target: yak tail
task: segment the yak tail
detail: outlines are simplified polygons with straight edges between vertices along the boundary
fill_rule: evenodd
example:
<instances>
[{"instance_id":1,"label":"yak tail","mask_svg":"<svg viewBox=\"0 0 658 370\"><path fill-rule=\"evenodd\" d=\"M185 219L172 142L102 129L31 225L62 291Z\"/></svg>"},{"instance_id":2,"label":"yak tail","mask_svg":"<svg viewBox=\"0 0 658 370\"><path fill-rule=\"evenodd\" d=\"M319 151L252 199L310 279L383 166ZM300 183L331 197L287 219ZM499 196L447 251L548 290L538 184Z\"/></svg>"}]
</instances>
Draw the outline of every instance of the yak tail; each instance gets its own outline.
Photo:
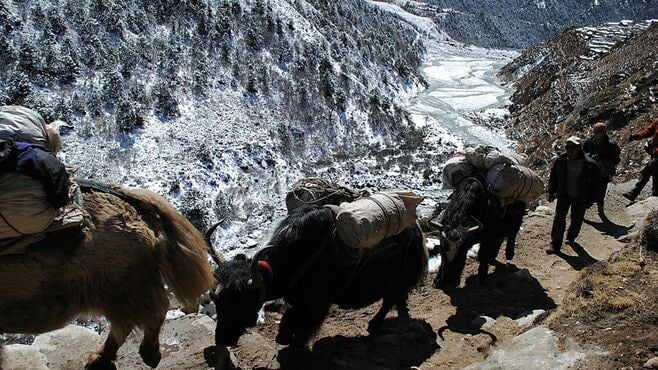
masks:
<instances>
[{"instance_id":1,"label":"yak tail","mask_svg":"<svg viewBox=\"0 0 658 370\"><path fill-rule=\"evenodd\" d=\"M166 199L150 191L142 189L120 189L128 196L154 208L162 221L165 231L165 242L156 247L156 254L161 271L166 282L178 300L187 308L193 308L196 312L199 297L208 290L214 281L211 267L207 258L207 246L203 236L188 220L174 209Z\"/></svg>"}]
</instances>

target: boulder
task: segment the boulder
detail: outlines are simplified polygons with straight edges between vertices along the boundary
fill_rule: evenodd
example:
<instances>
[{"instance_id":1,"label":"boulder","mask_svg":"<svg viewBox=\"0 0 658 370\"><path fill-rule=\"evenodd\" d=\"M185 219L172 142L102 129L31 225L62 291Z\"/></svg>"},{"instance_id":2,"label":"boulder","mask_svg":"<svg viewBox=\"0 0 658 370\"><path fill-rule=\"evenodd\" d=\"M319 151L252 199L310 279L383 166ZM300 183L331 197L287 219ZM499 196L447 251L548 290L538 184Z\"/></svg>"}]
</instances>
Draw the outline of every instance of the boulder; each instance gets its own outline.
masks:
<instances>
[{"instance_id":1,"label":"boulder","mask_svg":"<svg viewBox=\"0 0 658 370\"><path fill-rule=\"evenodd\" d=\"M48 370L48 360L46 356L33 346L20 344L7 345L4 350L6 359L2 365L4 370L20 370L25 369L44 370Z\"/></svg>"},{"instance_id":2,"label":"boulder","mask_svg":"<svg viewBox=\"0 0 658 370\"><path fill-rule=\"evenodd\" d=\"M204 348L214 345L216 323L208 316L197 314L191 314L183 317L171 320L166 320L162 328L160 338L160 346L162 357L158 367L164 369L196 369L207 368L203 354ZM142 331L133 331L124 345L120 348L116 364L119 369L126 369L147 368L143 362L138 352L143 335Z\"/></svg>"},{"instance_id":3,"label":"boulder","mask_svg":"<svg viewBox=\"0 0 658 370\"><path fill-rule=\"evenodd\" d=\"M61 329L38 335L32 345L10 345L6 347L6 363L2 365L4 369L76 369L85 367L88 356L98 348L102 341L100 336L94 331L84 327L73 325L69 325Z\"/></svg>"}]
</instances>

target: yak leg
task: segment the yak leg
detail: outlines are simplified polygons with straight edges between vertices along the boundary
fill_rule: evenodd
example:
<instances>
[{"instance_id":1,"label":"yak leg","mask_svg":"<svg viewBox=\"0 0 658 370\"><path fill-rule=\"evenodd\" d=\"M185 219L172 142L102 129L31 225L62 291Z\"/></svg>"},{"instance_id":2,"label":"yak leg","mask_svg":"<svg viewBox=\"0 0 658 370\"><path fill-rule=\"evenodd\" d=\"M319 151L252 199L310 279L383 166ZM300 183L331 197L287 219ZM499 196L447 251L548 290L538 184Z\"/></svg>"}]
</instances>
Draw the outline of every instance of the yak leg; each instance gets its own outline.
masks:
<instances>
[{"instance_id":1,"label":"yak leg","mask_svg":"<svg viewBox=\"0 0 658 370\"><path fill-rule=\"evenodd\" d=\"M407 303L408 298L408 294L405 292L400 295L396 303L396 308L398 315L399 318L408 319L410 319L410 315L409 310Z\"/></svg>"},{"instance_id":2,"label":"yak leg","mask_svg":"<svg viewBox=\"0 0 658 370\"><path fill-rule=\"evenodd\" d=\"M368 332L372 332L376 330L381 327L387 314L392 308L394 305L391 299L383 299L382 305L380 309L377 313L369 322L368 327Z\"/></svg>"},{"instance_id":3,"label":"yak leg","mask_svg":"<svg viewBox=\"0 0 658 370\"><path fill-rule=\"evenodd\" d=\"M167 310L169 304L166 291L162 287L159 282L152 290L152 295L147 308L149 312L155 313L147 319L143 324L144 328L144 336L139 348L139 353L145 364L153 368L157 367L160 361L161 357L159 342L160 331L165 319Z\"/></svg>"},{"instance_id":4,"label":"yak leg","mask_svg":"<svg viewBox=\"0 0 658 370\"><path fill-rule=\"evenodd\" d=\"M276 342L283 345L287 345L291 344L294 336L294 329L297 325L296 320L296 309L297 308L293 307L286 311L283 316L281 320L279 325L279 329L278 333L276 337Z\"/></svg>"},{"instance_id":5,"label":"yak leg","mask_svg":"<svg viewBox=\"0 0 658 370\"><path fill-rule=\"evenodd\" d=\"M329 306L314 306L296 305L285 313L281 321L278 334L276 338L277 343L282 344L291 344L297 347L305 347L312 336L320 326L324 320L329 310Z\"/></svg>"},{"instance_id":6,"label":"yak leg","mask_svg":"<svg viewBox=\"0 0 658 370\"><path fill-rule=\"evenodd\" d=\"M482 242L478 254L479 263L478 272L478 280L481 282L485 280L488 274L488 266L493 263L496 257L500 250L502 243L502 239L498 239L490 242Z\"/></svg>"},{"instance_id":7,"label":"yak leg","mask_svg":"<svg viewBox=\"0 0 658 370\"><path fill-rule=\"evenodd\" d=\"M372 332L380 328L384 321L386 316L393 306L397 307L396 308L397 312L399 318L408 319L410 318L409 311L407 303L408 295L407 293L401 293L395 299L387 297L383 299L382 305L380 309L374 317L370 321L368 327L368 331Z\"/></svg>"},{"instance_id":8,"label":"yak leg","mask_svg":"<svg viewBox=\"0 0 658 370\"><path fill-rule=\"evenodd\" d=\"M518 233L512 233L514 234L508 236L506 244L505 255L506 259L508 260L512 260L514 256L515 250L515 245L517 234Z\"/></svg>"},{"instance_id":9,"label":"yak leg","mask_svg":"<svg viewBox=\"0 0 658 370\"><path fill-rule=\"evenodd\" d=\"M90 355L87 363L85 367L86 370L116 370L116 367L113 362L116 358L117 351L125 341L128 335L132 331L132 327L123 327L119 325L111 324L110 328L110 332L103 346L98 350Z\"/></svg>"},{"instance_id":10,"label":"yak leg","mask_svg":"<svg viewBox=\"0 0 658 370\"><path fill-rule=\"evenodd\" d=\"M144 336L139 348L139 353L145 364L154 369L160 363L161 355L159 345L159 334L164 319L157 324L144 328Z\"/></svg>"}]
</instances>

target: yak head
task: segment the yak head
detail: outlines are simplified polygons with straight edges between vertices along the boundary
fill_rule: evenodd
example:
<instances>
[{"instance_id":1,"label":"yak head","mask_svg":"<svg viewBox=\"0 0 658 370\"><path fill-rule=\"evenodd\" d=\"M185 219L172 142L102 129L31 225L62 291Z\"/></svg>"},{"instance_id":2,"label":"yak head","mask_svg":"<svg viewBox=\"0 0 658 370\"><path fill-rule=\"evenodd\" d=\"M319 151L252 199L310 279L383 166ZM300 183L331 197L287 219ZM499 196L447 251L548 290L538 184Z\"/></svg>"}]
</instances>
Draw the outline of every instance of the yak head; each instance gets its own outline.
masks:
<instances>
[{"instance_id":1,"label":"yak head","mask_svg":"<svg viewBox=\"0 0 658 370\"><path fill-rule=\"evenodd\" d=\"M252 327L256 325L259 310L265 302L266 292L266 286L263 276L263 266L259 266L259 263L252 263L243 255L238 255L232 260L221 263L215 273L217 286L210 295L216 307L217 312L216 345L231 346L236 345L238 340L248 327Z\"/></svg>"},{"instance_id":2,"label":"yak head","mask_svg":"<svg viewBox=\"0 0 658 370\"><path fill-rule=\"evenodd\" d=\"M473 218L476 224L475 226L464 226L460 225L456 226L448 225L444 225L438 222L430 223L440 231L440 244L439 249L441 257L441 262L439 270L434 281L433 286L440 289L453 288L459 286L461 275L465 266L468 250L472 247L475 242L475 238L481 230L483 226L477 219Z\"/></svg>"}]
</instances>

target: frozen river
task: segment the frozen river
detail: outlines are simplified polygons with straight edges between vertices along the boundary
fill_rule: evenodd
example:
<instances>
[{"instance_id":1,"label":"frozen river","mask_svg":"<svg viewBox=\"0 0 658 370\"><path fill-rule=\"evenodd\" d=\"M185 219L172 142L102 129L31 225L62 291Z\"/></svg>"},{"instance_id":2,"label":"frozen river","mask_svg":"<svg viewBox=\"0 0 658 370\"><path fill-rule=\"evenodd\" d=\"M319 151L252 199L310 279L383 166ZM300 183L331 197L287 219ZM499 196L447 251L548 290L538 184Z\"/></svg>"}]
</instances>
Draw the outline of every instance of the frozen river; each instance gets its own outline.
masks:
<instances>
[{"instance_id":1,"label":"frozen river","mask_svg":"<svg viewBox=\"0 0 658 370\"><path fill-rule=\"evenodd\" d=\"M502 118L509 112L504 108L508 103L510 90L500 85L495 76L499 69L512 60L516 53L512 52L454 45L431 41L427 43L428 53L422 72L429 86L414 98L409 109L416 124L426 126L430 134L429 141L438 139L456 142L458 146L483 144L497 147L503 151L511 150L513 143L506 138L502 130L496 130L476 124L470 117L478 116L487 120Z\"/></svg>"}]
</instances>

